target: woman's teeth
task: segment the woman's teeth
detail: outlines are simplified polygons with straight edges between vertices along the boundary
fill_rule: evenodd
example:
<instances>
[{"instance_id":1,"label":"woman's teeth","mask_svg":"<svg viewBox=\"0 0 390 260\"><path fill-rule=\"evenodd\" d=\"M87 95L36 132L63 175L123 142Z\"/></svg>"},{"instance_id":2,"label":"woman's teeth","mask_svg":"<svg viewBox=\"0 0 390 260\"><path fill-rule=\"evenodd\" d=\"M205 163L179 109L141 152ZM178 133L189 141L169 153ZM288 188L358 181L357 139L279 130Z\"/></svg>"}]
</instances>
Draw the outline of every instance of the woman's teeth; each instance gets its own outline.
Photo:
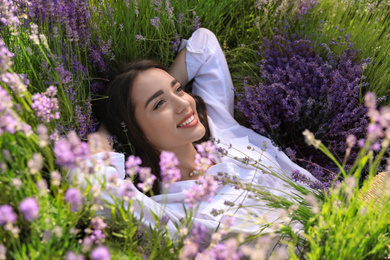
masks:
<instances>
[{"instance_id":1,"label":"woman's teeth","mask_svg":"<svg viewBox=\"0 0 390 260\"><path fill-rule=\"evenodd\" d=\"M190 123L194 120L194 115L191 116L191 117L181 124L178 126L180 127L184 126Z\"/></svg>"}]
</instances>

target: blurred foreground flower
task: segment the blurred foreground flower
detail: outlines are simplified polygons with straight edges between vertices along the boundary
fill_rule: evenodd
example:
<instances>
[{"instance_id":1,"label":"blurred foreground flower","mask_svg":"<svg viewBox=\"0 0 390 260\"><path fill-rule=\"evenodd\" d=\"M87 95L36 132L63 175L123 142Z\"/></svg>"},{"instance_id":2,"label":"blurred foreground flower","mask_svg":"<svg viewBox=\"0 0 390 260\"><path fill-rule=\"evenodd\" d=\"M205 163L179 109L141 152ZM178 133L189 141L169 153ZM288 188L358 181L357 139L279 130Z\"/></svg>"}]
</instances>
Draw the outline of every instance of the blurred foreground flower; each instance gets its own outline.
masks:
<instances>
[{"instance_id":1,"label":"blurred foreground flower","mask_svg":"<svg viewBox=\"0 0 390 260\"><path fill-rule=\"evenodd\" d=\"M76 188L71 188L67 190L65 194L65 201L69 203L71 211L77 211L81 209L83 205L83 200L82 193Z\"/></svg>"},{"instance_id":2,"label":"blurred foreground flower","mask_svg":"<svg viewBox=\"0 0 390 260\"><path fill-rule=\"evenodd\" d=\"M75 166L79 166L90 156L88 145L87 143L82 142L74 131L68 133L67 137L62 137L55 143L54 148L54 152L57 158L57 163L62 166L69 168Z\"/></svg>"},{"instance_id":3,"label":"blurred foreground flower","mask_svg":"<svg viewBox=\"0 0 390 260\"><path fill-rule=\"evenodd\" d=\"M92 249L91 255L91 259L94 260L109 260L111 259L111 255L107 247L103 246L98 246L100 247L96 247L93 251Z\"/></svg>"},{"instance_id":4,"label":"blurred foreground flower","mask_svg":"<svg viewBox=\"0 0 390 260\"><path fill-rule=\"evenodd\" d=\"M26 198L20 202L19 207L19 208L23 215L25 220L30 221L34 220L35 219L39 216L39 206L36 199L34 198Z\"/></svg>"},{"instance_id":5,"label":"blurred foreground flower","mask_svg":"<svg viewBox=\"0 0 390 260\"><path fill-rule=\"evenodd\" d=\"M199 179L195 184L191 186L189 190L186 190L182 193L184 193L186 197L185 202L188 203L189 207L192 208L198 203L202 201L208 200L210 201L215 194L216 191L218 187L218 183L213 179L215 178L211 175L207 175Z\"/></svg>"},{"instance_id":6,"label":"blurred foreground flower","mask_svg":"<svg viewBox=\"0 0 390 260\"><path fill-rule=\"evenodd\" d=\"M180 164L177 158L174 153L166 151L162 151L160 155L160 159L159 166L160 164L162 182L164 183L164 188L168 188L170 184L175 182L181 179L181 177L180 170L176 167Z\"/></svg>"},{"instance_id":7,"label":"blurred foreground flower","mask_svg":"<svg viewBox=\"0 0 390 260\"><path fill-rule=\"evenodd\" d=\"M17 216L13 209L10 205L4 205L0 206L0 226L4 226L9 223L12 224L13 224L16 222L17 218Z\"/></svg>"}]
</instances>

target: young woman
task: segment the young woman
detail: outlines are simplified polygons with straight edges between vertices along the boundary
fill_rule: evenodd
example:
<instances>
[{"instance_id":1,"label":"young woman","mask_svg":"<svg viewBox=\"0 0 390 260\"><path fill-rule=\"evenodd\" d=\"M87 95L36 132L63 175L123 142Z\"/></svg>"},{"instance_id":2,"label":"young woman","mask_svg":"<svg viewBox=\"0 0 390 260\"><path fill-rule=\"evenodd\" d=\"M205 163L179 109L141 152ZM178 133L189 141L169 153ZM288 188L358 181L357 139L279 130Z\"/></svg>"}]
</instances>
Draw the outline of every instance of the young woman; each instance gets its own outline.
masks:
<instances>
[{"instance_id":1,"label":"young woman","mask_svg":"<svg viewBox=\"0 0 390 260\"><path fill-rule=\"evenodd\" d=\"M298 170L310 179L315 180L312 175L295 164L268 139L238 124L233 117L234 94L232 81L225 57L214 34L208 30L201 28L194 32L191 39L182 41L181 50L168 72L157 62L146 60L130 63L111 83L106 93L109 97L100 114L103 126L99 130L103 147L102 152L95 154L95 160L102 161L106 151L110 151L111 163L108 167L102 163L99 169L94 176L96 183L102 178L107 179L117 175L120 183L125 181L125 158L123 154L113 152L107 140L108 135L116 135L120 142L124 144L132 143L127 150L134 148L136 153L142 160L144 166L150 167L160 182L159 155L164 150L173 152L178 157L181 174L181 181L171 184L166 194L149 197L136 190L133 198L141 203L133 203L135 215L143 213L143 221L145 228L156 223L150 210L165 220L165 224L173 235L176 230L174 223L179 223L185 216L185 192L193 185L200 176L193 174L196 168L194 160L197 152L193 144L207 139L211 136L221 141L218 146L226 149L232 157L242 158L247 156L260 162L264 170L259 170L227 157L215 157L205 174L215 176L222 172L244 181L254 183L264 187L274 194L284 196L290 192L282 180L268 173L273 172L282 176L289 176L294 170ZM265 217L267 221L274 221L281 215L264 206L264 203L249 198L247 192L229 185L220 185L214 198L209 202L201 202L193 221L207 227L209 237L204 237L204 245L208 245L211 234L218 228L226 213L234 214L236 219L234 232L259 233L258 218ZM113 202L113 196L121 197L118 192L119 188L111 187L109 192L104 191L99 195L104 201ZM184 92L183 87L192 80L192 94ZM81 178L82 174L79 169L73 169L70 176ZM153 189L155 195L160 193L161 183L157 182ZM112 209L104 209L100 213L110 215ZM230 144L235 149L228 149ZM248 148L250 146L260 153ZM217 212L221 214L211 214Z\"/></svg>"}]
</instances>

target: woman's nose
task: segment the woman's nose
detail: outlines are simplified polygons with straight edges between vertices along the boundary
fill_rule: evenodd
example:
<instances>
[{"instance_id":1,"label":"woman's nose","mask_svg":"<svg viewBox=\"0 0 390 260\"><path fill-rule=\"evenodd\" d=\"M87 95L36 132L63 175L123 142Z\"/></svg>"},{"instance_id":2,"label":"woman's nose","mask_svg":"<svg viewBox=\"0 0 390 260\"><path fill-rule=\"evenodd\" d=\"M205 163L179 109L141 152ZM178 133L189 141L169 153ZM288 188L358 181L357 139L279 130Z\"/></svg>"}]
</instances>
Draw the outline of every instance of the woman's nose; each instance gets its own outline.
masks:
<instances>
[{"instance_id":1,"label":"woman's nose","mask_svg":"<svg viewBox=\"0 0 390 260\"><path fill-rule=\"evenodd\" d=\"M176 113L179 114L186 110L187 110L187 109L190 105L189 101L185 99L184 98L179 96L175 96Z\"/></svg>"}]
</instances>

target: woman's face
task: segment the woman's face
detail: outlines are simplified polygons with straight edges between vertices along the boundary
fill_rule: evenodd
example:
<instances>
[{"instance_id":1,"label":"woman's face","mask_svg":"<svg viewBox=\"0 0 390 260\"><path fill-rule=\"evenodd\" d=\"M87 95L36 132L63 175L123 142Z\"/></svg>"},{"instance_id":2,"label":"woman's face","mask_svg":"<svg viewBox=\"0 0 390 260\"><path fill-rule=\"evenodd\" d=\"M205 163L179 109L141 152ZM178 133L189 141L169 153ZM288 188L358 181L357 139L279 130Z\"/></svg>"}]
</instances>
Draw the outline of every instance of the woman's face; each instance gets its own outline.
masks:
<instances>
[{"instance_id":1,"label":"woman's face","mask_svg":"<svg viewBox=\"0 0 390 260\"><path fill-rule=\"evenodd\" d=\"M194 142L202 138L205 133L205 127L200 123L197 112L195 100L188 94L184 92L182 87L179 82L168 73L163 70L156 68L152 68L142 72L136 77L131 92L131 100L134 104L136 120L147 139L160 151L165 150L170 151L174 151Z\"/></svg>"}]
</instances>

